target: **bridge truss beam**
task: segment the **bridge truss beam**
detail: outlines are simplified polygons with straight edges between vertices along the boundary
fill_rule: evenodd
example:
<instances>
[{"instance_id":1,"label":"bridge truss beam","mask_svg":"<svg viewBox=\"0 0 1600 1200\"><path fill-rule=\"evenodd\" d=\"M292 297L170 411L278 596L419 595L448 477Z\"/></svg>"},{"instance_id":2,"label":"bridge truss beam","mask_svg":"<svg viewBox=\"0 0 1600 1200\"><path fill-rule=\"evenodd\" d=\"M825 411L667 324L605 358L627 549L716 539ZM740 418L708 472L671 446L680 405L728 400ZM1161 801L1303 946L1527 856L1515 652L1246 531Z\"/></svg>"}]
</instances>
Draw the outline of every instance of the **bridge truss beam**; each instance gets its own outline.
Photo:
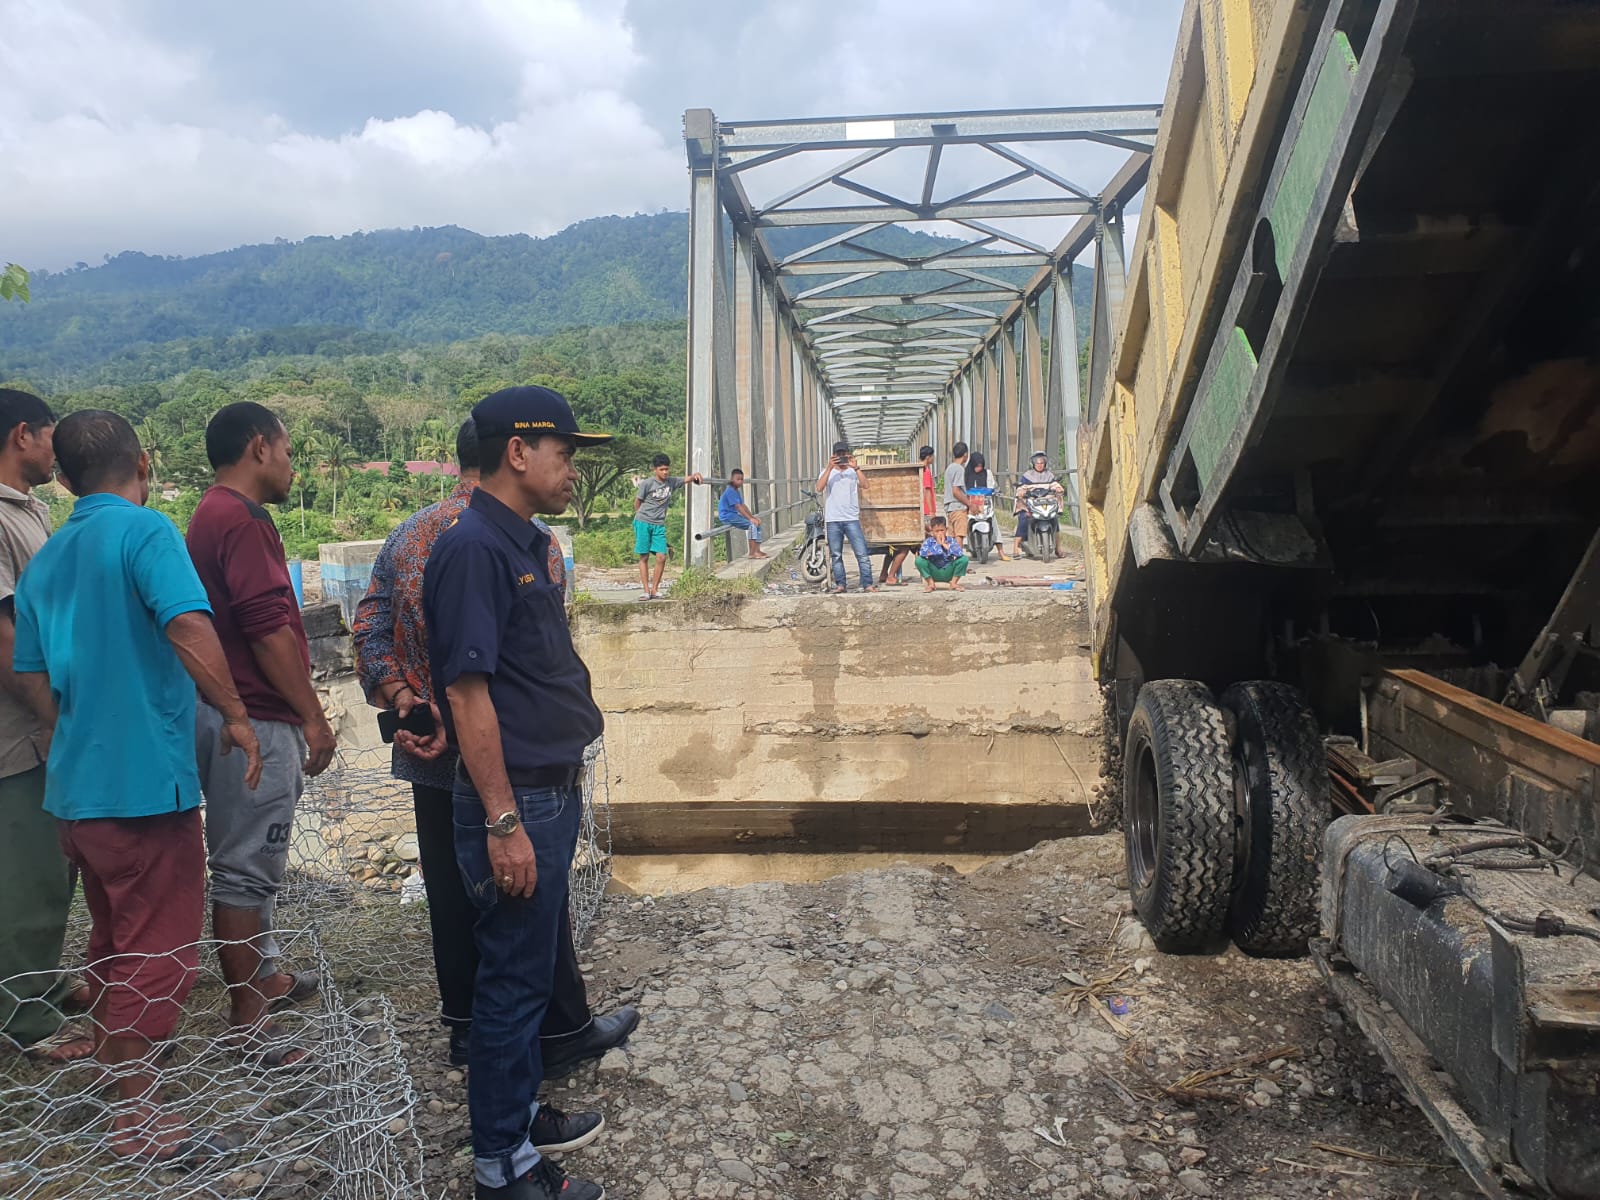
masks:
<instances>
[{"instance_id":1,"label":"bridge truss beam","mask_svg":"<svg viewBox=\"0 0 1600 1200\"><path fill-rule=\"evenodd\" d=\"M894 447L931 443L943 458L957 440L985 450L991 468L1004 478L1022 471L1034 446L1072 458L1069 426L1103 396L1124 281L1123 214L1145 185L1161 109L1151 105L746 122L721 122L707 108L687 111L683 125L691 178L689 292L687 470L718 477L739 464L756 480L745 497L767 515L769 535L800 518L799 481L814 479L834 441ZM1116 151L1122 166L1096 190L1030 157L1027 143L1090 142ZM1072 293L1074 262L1092 247L1095 267L1087 396L1080 397L1077 318ZM709 564L715 498L691 488L686 521L689 562ZM922 254L891 250L887 228L935 224L967 240ZM1077 220L1053 248L1041 245L1009 223L1044 218ZM891 185L867 170L896 152L923 155ZM789 187L761 200L760 169L781 161ZM965 168L959 193L940 186L957 147ZM986 169L974 183L973 158Z\"/></svg>"}]
</instances>

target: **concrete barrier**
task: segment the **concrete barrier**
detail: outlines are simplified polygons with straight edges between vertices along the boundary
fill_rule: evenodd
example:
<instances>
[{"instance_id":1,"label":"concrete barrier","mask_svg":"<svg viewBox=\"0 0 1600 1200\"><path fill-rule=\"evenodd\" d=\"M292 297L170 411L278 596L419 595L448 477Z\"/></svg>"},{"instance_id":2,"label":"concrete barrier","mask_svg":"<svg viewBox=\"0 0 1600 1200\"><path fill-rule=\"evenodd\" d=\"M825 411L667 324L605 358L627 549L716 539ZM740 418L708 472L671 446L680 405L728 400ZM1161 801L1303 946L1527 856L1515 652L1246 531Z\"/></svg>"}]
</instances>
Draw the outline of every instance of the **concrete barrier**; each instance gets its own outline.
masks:
<instances>
[{"instance_id":1,"label":"concrete barrier","mask_svg":"<svg viewBox=\"0 0 1600 1200\"><path fill-rule=\"evenodd\" d=\"M576 618L576 636L606 718L619 849L640 853L738 845L900 850L1000 851L1087 828L1087 804L1098 773L1100 694L1090 672L1083 601L1073 593L995 591L927 597L764 597L719 610L672 604L585 611Z\"/></svg>"},{"instance_id":2,"label":"concrete barrier","mask_svg":"<svg viewBox=\"0 0 1600 1200\"><path fill-rule=\"evenodd\" d=\"M384 541L374 540L323 544L319 546L320 574L323 600L338 604L346 624L353 621L356 607L370 584L373 566Z\"/></svg>"}]
</instances>

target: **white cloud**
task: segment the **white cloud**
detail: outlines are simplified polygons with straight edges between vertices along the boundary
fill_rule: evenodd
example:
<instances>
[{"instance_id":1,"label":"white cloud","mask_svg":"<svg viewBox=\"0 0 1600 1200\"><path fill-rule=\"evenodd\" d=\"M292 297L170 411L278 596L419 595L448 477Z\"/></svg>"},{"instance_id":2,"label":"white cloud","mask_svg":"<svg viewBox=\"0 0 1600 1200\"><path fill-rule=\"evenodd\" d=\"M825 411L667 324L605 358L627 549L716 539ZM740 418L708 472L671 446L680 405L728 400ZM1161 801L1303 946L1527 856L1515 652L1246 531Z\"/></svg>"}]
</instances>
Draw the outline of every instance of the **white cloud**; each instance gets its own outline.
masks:
<instances>
[{"instance_id":1,"label":"white cloud","mask_svg":"<svg viewBox=\"0 0 1600 1200\"><path fill-rule=\"evenodd\" d=\"M570 3L484 0L476 12L485 46L517 57L522 82L508 120L477 126L430 107L399 116L371 116L350 132L328 137L296 129L264 105L271 97L212 100L216 82L202 77L185 58L146 44L123 21L59 3L47 9L28 0L0 3L0 23L20 36L8 39L8 59L26 63L41 58L72 78L95 77L100 85L87 104L36 67L18 74L1 95L0 139L0 221L7 258L53 268L129 248L158 253L197 253L246 241L418 224L458 224L486 233L548 233L590 215L658 208L680 188L681 155L619 90L638 58L619 16ZM132 49L155 65L149 73L111 69ZM175 103L190 113L188 121L144 115ZM23 88L34 88L27 108L8 103Z\"/></svg>"},{"instance_id":2,"label":"white cloud","mask_svg":"<svg viewBox=\"0 0 1600 1200\"><path fill-rule=\"evenodd\" d=\"M548 233L584 216L684 206L687 192L678 120L684 108L710 106L727 118L1159 100L1179 1L1018 0L1000 13L975 16L969 0L863 0L850 4L794 0L469 0L450 7L414 0L284 0L266 25L258 9L172 0L0 0L0 257L52 268L126 249L189 255L252 241L418 224L457 224L486 233Z\"/></svg>"}]
</instances>

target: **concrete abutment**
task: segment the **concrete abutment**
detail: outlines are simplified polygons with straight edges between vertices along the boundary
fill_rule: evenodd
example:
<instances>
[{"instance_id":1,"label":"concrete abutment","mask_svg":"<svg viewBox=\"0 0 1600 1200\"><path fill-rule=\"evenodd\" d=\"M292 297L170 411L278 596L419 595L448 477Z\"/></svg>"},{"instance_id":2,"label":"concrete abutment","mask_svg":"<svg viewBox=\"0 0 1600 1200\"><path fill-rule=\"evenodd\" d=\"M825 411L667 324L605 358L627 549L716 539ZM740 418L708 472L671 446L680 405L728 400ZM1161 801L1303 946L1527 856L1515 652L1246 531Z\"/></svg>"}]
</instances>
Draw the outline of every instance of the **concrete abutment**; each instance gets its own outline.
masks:
<instances>
[{"instance_id":1,"label":"concrete abutment","mask_svg":"<svg viewBox=\"0 0 1600 1200\"><path fill-rule=\"evenodd\" d=\"M615 845L620 854L778 850L887 852L1006 853L1089 828L1088 805L1099 768L1099 695L1088 665L1086 618L1077 594L987 589L960 594L752 598L736 606L675 604L579 611L574 631L606 717Z\"/></svg>"}]
</instances>

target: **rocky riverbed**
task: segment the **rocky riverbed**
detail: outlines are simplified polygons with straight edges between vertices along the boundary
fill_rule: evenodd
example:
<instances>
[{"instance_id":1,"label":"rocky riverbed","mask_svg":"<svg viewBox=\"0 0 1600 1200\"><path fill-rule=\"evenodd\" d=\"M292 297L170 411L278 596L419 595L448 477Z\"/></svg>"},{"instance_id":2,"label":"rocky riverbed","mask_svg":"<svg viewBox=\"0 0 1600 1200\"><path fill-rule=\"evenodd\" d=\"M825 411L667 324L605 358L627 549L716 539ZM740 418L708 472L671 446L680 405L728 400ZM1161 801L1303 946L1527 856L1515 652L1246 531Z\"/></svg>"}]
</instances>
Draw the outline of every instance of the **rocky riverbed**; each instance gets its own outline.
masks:
<instances>
[{"instance_id":1,"label":"rocky riverbed","mask_svg":"<svg viewBox=\"0 0 1600 1200\"><path fill-rule=\"evenodd\" d=\"M1329 1002L1309 963L1161 956L1130 917L1118 835L1055 842L966 875L905 867L844 876L816 884L759 884L658 898L616 897L607 902L584 957L597 1007L639 1003L645 1019L629 1045L556 1087L548 1098L568 1110L594 1106L606 1112L608 1131L566 1165L607 1185L608 1195L638 1200L941 1197L1403 1197L1416 1200L1463 1200L1476 1194L1362 1038ZM444 1039L426 1012L412 1011L402 1025L419 1091L429 1195L470 1195L470 1157L462 1076L444 1066Z\"/></svg>"}]
</instances>

